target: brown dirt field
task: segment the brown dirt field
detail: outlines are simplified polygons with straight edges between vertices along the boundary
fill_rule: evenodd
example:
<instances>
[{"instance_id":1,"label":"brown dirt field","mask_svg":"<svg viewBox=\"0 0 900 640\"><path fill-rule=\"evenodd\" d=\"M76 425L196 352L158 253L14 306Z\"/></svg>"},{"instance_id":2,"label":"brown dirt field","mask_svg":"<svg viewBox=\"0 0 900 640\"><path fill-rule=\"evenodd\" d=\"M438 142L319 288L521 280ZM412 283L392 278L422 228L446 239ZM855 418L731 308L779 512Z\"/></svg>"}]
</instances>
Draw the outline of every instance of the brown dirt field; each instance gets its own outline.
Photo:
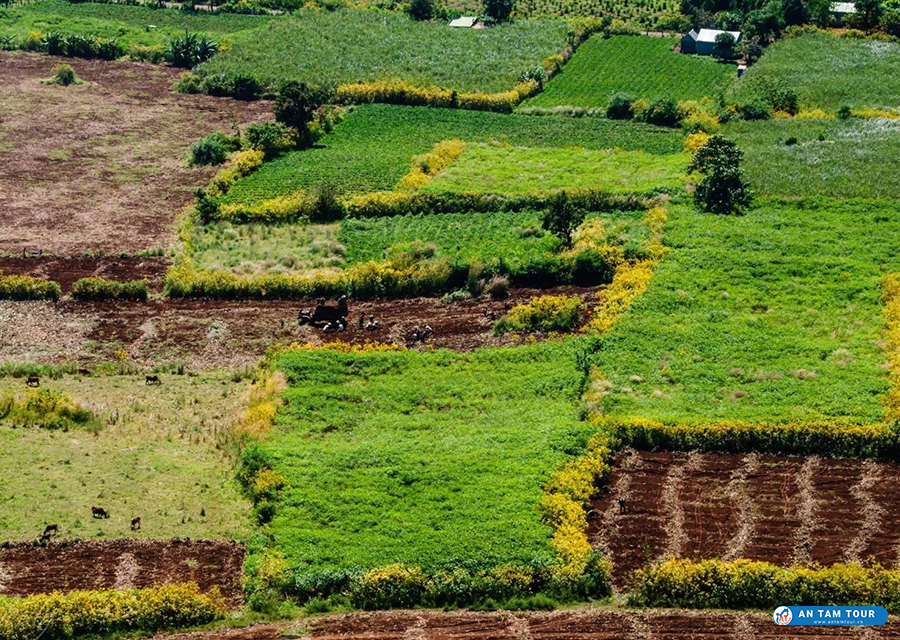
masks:
<instances>
[{"instance_id":1,"label":"brown dirt field","mask_svg":"<svg viewBox=\"0 0 900 640\"><path fill-rule=\"evenodd\" d=\"M344 614L313 618L282 627L267 625L219 631L161 636L167 640L272 640L283 637L309 637L315 640L390 640L406 638L420 640L452 640L458 638L485 640L707 640L769 640L780 638L824 639L829 638L900 638L900 624L893 620L883 627L868 627L865 631L848 627L777 627L766 614L660 610L635 611L587 608L545 613L400 611Z\"/></svg>"},{"instance_id":2,"label":"brown dirt field","mask_svg":"<svg viewBox=\"0 0 900 640\"><path fill-rule=\"evenodd\" d=\"M900 482L900 464L810 457L781 457L752 454L741 456L703 453L627 452L620 454L605 491L591 505L602 514L590 522L589 533L595 547L606 549L613 563L616 587L627 587L629 574L648 562L670 557L705 558L747 558L782 565L813 562L828 565L838 562L874 560L888 567L898 562L900 551L900 533L889 514L900 513L900 495L895 490ZM618 495L626 496L628 514L618 515Z\"/></svg>"},{"instance_id":3,"label":"brown dirt field","mask_svg":"<svg viewBox=\"0 0 900 640\"><path fill-rule=\"evenodd\" d=\"M9 256L20 256L23 248L40 249L52 257L73 257L90 250L116 255L167 246L173 241L172 220L193 199L193 191L206 183L216 168L191 168L186 165L191 143L217 130L229 131L269 117L270 104L172 93L171 88L180 71L159 65L60 58L19 52L0 52L0 161L5 169L0 174L0 252ZM86 84L66 87L41 83L61 61L71 65Z\"/></svg>"},{"instance_id":4,"label":"brown dirt field","mask_svg":"<svg viewBox=\"0 0 900 640\"><path fill-rule=\"evenodd\" d=\"M152 300L147 303L127 303L119 302L83 303L67 300L57 302L0 302L0 323L5 328L0 337L0 351L6 359L29 362L96 361L111 358L116 350L125 349L137 363L146 364L183 360L190 368L254 364L273 344L293 341L318 343L336 340L358 343L372 341L405 343L414 326L429 324L435 332L428 342L431 347L464 350L515 343L510 336L495 338L492 334L493 322L511 306L542 294L582 295L590 306L594 304L596 288L562 287L548 290L511 289L509 299L498 301L484 298L444 304L434 297L350 303L350 325L346 332L329 334L308 326L298 327L296 320L299 308L311 308L315 301L266 301ZM375 315L383 325L373 332L358 329L359 312Z\"/></svg>"},{"instance_id":5,"label":"brown dirt field","mask_svg":"<svg viewBox=\"0 0 900 640\"><path fill-rule=\"evenodd\" d=\"M69 293L75 281L84 277L95 276L118 281L147 279L152 289L157 290L161 288L163 279L170 263L166 258L79 257L44 257L38 258L4 257L0 256L0 272L7 274L26 275L48 279L59 283L64 294Z\"/></svg>"},{"instance_id":6,"label":"brown dirt field","mask_svg":"<svg viewBox=\"0 0 900 640\"><path fill-rule=\"evenodd\" d=\"M52 542L42 548L29 543L14 543L0 548L0 594L7 596L23 596L54 591L114 588L142 588L169 583L194 581L205 591L217 585L232 606L242 603L241 579L244 550L242 545L228 541L198 540L121 540L85 540L70 542Z\"/></svg>"}]
</instances>

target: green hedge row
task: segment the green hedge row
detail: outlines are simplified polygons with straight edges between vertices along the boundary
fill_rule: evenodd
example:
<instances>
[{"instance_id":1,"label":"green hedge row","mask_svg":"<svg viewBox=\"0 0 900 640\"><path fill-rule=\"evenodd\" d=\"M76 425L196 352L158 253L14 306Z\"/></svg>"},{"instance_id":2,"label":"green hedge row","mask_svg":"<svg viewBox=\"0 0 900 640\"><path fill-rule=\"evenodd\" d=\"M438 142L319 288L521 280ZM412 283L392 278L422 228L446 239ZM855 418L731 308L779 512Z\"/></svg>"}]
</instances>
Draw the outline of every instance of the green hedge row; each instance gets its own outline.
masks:
<instances>
[{"instance_id":1,"label":"green hedge row","mask_svg":"<svg viewBox=\"0 0 900 640\"><path fill-rule=\"evenodd\" d=\"M113 281L97 277L88 277L80 279L73 284L72 295L76 300L85 301L118 300L147 301L149 294L147 280L139 280L123 282Z\"/></svg>"}]
</instances>

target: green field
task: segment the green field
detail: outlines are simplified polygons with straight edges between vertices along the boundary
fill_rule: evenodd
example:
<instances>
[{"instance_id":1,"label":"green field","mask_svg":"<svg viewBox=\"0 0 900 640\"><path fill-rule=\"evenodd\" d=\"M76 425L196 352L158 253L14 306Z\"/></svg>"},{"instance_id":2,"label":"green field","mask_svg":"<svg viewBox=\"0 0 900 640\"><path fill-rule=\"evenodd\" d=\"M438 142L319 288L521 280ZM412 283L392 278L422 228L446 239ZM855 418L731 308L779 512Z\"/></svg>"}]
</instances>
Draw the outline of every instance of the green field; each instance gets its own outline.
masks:
<instances>
[{"instance_id":1,"label":"green field","mask_svg":"<svg viewBox=\"0 0 900 640\"><path fill-rule=\"evenodd\" d=\"M283 19L273 21L261 31L238 37L232 50L219 55L199 68L201 74L229 74L248 73L265 83L287 79L295 79L319 85L328 85L388 79L402 79L420 86L434 86L461 91L501 92L511 90L522 72L539 65L543 57L558 53L566 44L566 24L560 21L522 21L485 30L451 29L444 23L417 22L402 14L355 10L325 11L301 10Z\"/></svg>"},{"instance_id":2,"label":"green field","mask_svg":"<svg viewBox=\"0 0 900 640\"><path fill-rule=\"evenodd\" d=\"M883 274L900 269L900 257L893 239L900 230L900 213L892 201L762 200L744 217L706 215L686 206L671 208L666 243L673 249L659 267L648 291L603 341L595 364L613 387L603 401L603 410L611 414L687 422L725 418L764 421L842 417L871 421L881 418L880 395L887 391L882 338L884 332L880 280Z\"/></svg>"},{"instance_id":3,"label":"green field","mask_svg":"<svg viewBox=\"0 0 900 640\"><path fill-rule=\"evenodd\" d=\"M368 261L382 261L404 251L426 248L435 258L445 258L454 264L491 263L501 261L512 271L520 271L553 255L559 248L559 240L541 229L540 212L538 211L414 215L364 219L348 219L329 225L286 224L280 225L219 223L196 228L191 243L194 249L193 260L201 268L231 271L240 274L271 273L306 273L316 269L332 270ZM646 240L646 229L640 211L594 214L589 219L602 219L607 243L627 247L630 252L637 252Z\"/></svg>"},{"instance_id":4,"label":"green field","mask_svg":"<svg viewBox=\"0 0 900 640\"><path fill-rule=\"evenodd\" d=\"M329 352L294 352L279 356L276 365L288 374L287 406L279 414L276 428L262 446L273 461L273 470L286 476L291 487L284 491L269 530L275 542L301 574L317 574L329 569L367 568L399 562L418 564L427 570L456 566L483 568L505 563L536 564L548 560L550 528L540 522L537 507L542 484L567 453L578 452L587 428L578 419L578 382L572 343L546 345L460 354L444 351L429 353L409 352L351 355Z\"/></svg>"},{"instance_id":5,"label":"green field","mask_svg":"<svg viewBox=\"0 0 900 640\"><path fill-rule=\"evenodd\" d=\"M40 0L32 3L16 5L6 9L0 9L0 35L14 35L20 40L32 32L46 33L57 32L65 34L94 35L106 38L115 38L124 45L165 46L172 37L183 34L185 30L209 34L221 43L228 43L236 33L261 27L274 18L263 16L250 16L231 14L213 15L203 12L191 14L175 10L113 4L73 3L61 0ZM147 25L155 25L157 29L150 29Z\"/></svg>"},{"instance_id":6,"label":"green field","mask_svg":"<svg viewBox=\"0 0 900 640\"><path fill-rule=\"evenodd\" d=\"M82 430L52 431L40 428L15 428L0 420L0 501L0 540L33 540L48 522L58 523L64 538L109 538L136 537L156 539L175 537L244 539L251 531L250 508L234 478L233 461L218 448L233 417L242 405L244 385L232 381L225 372L208 372L199 377L164 375L161 387L146 386L143 376L64 377L57 380L42 379L44 388L69 393L74 400L94 413L104 427L96 435ZM22 378L1 378L0 391L21 392L26 387ZM90 506L97 504L111 511L109 520L92 519ZM139 513L143 519L141 531L130 531L130 518Z\"/></svg>"},{"instance_id":7,"label":"green field","mask_svg":"<svg viewBox=\"0 0 900 640\"><path fill-rule=\"evenodd\" d=\"M551 107L555 106L606 107L610 98L617 93L629 94L634 98L656 99L666 97L678 100L714 98L724 90L736 73L734 65L720 63L710 57L678 54L672 52L672 48L678 43L677 39L634 36L615 36L608 38L594 36L581 46L563 70L547 84L543 92L525 102L523 106Z\"/></svg>"},{"instance_id":8,"label":"green field","mask_svg":"<svg viewBox=\"0 0 900 640\"><path fill-rule=\"evenodd\" d=\"M620 123L595 118L535 117L472 111L381 105L364 105L357 108L313 149L290 153L264 165L260 170L237 183L226 196L225 203L251 203L329 182L348 192L361 192L393 189L410 168L413 156L429 151L436 143L447 139L458 138L471 142L494 141L533 147L556 147L575 145L590 149L605 149L619 147L626 150L642 150L653 153L679 153L682 148L681 135L673 130L631 123Z\"/></svg>"},{"instance_id":9,"label":"green field","mask_svg":"<svg viewBox=\"0 0 900 640\"><path fill-rule=\"evenodd\" d=\"M897 108L900 103L900 76L896 73L900 60L900 44L861 39L841 38L829 34L814 33L775 42L758 62L750 68L741 80L733 85L727 95L729 101L749 101L760 95L764 95L766 87L780 82L798 92L800 106L835 111L845 105L855 108Z\"/></svg>"},{"instance_id":10,"label":"green field","mask_svg":"<svg viewBox=\"0 0 900 640\"><path fill-rule=\"evenodd\" d=\"M848 120L776 119L768 121L734 122L727 125L724 133L736 142L745 153L744 173L759 195L792 195L796 196L825 195L840 197L900 197L900 182L896 178L896 158L900 157L900 121L883 119L853 119ZM786 144L790 138L796 138L796 144Z\"/></svg>"},{"instance_id":11,"label":"green field","mask_svg":"<svg viewBox=\"0 0 900 640\"><path fill-rule=\"evenodd\" d=\"M660 155L640 152L621 152L613 150L593 150L581 148L525 148L508 145L486 144L470 144L459 158L432 180L423 190L435 192L483 192L515 195L534 193L544 193L560 189L597 189L610 192L641 192L664 188L676 189L684 185L687 179L685 171L690 158L685 154Z\"/></svg>"}]
</instances>

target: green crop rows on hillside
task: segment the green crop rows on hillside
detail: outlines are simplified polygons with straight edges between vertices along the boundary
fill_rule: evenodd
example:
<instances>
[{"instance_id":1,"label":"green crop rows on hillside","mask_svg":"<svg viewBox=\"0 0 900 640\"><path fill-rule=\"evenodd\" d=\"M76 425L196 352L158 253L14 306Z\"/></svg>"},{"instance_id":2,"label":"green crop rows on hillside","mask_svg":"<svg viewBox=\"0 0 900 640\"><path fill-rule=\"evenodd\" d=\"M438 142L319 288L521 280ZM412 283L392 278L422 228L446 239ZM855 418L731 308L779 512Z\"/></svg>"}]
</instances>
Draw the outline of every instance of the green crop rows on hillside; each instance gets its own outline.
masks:
<instances>
[{"instance_id":1,"label":"green crop rows on hillside","mask_svg":"<svg viewBox=\"0 0 900 640\"><path fill-rule=\"evenodd\" d=\"M798 37L786 38L773 44L756 64L749 69L742 79L733 85L727 95L729 101L749 101L765 93L767 87L780 83L796 91L801 106L826 109L834 112L844 105L856 108L897 108L900 103L900 75L896 71L900 62L900 43L891 43L865 39L842 38L826 33L812 33Z\"/></svg>"},{"instance_id":2,"label":"green crop rows on hillside","mask_svg":"<svg viewBox=\"0 0 900 640\"><path fill-rule=\"evenodd\" d=\"M636 36L615 36L608 38L594 36L581 46L560 74L549 82L542 93L525 102L525 106L550 107L554 106L605 107L611 97L617 93L629 94L634 98L655 98L669 97L677 100L696 99L718 96L736 74L734 65L720 63L710 57L672 53L672 48L678 43L677 39Z\"/></svg>"},{"instance_id":3,"label":"green crop rows on hillside","mask_svg":"<svg viewBox=\"0 0 900 640\"><path fill-rule=\"evenodd\" d=\"M605 149L619 147L626 150L642 150L652 153L679 153L682 148L681 134L673 130L630 123L620 123L594 118L537 117L457 110L381 105L364 105L357 108L313 149L290 153L264 165L261 169L236 184L226 196L226 203L250 203L315 187L327 181L345 191L371 191L392 189L410 168L413 156L429 151L435 143L456 137L471 142L493 141L533 147L556 147L575 145L590 149Z\"/></svg>"},{"instance_id":4,"label":"green crop rows on hillside","mask_svg":"<svg viewBox=\"0 0 900 640\"><path fill-rule=\"evenodd\" d=\"M550 558L550 527L541 523L537 507L542 485L564 456L580 451L587 428L578 418L578 383L572 343L548 343L537 346L459 354L446 351L357 354L299 351L282 354L275 365L285 371L290 385L274 431L262 445L276 472L285 476L290 486L284 490L269 531L290 562L302 574L317 574L329 569L363 569L399 562L418 564L427 570L456 566L484 568L506 563L539 564Z\"/></svg>"},{"instance_id":5,"label":"green crop rows on hillside","mask_svg":"<svg viewBox=\"0 0 900 640\"><path fill-rule=\"evenodd\" d=\"M659 268L648 290L604 339L595 364L613 387L601 403L606 413L685 422L724 419L764 421L842 417L872 422L882 417L880 397L887 390L882 339L884 332L880 280L885 273L900 269L900 251L893 239L900 231L900 214L892 201L811 199L803 200L761 200L743 217L702 214L687 205L671 208L666 242L672 249Z\"/></svg>"},{"instance_id":6,"label":"green crop rows on hillside","mask_svg":"<svg viewBox=\"0 0 900 640\"><path fill-rule=\"evenodd\" d=\"M560 21L521 21L484 30L451 29L445 23L417 22L403 14L353 10L325 11L301 10L288 17L273 21L261 31L237 38L233 48L200 67L201 74L226 73L230 74L247 73L266 83L289 79L324 85L393 79L401 79L420 86L434 86L461 91L501 92L512 89L522 72L538 65L544 57L559 52L566 44L566 24Z\"/></svg>"},{"instance_id":7,"label":"green crop rows on hillside","mask_svg":"<svg viewBox=\"0 0 900 640\"><path fill-rule=\"evenodd\" d=\"M32 32L44 34L55 32L66 34L91 35L116 39L125 45L159 46L168 44L170 38L182 34L186 31L211 34L216 40L228 42L233 34L261 27L274 18L263 16L249 16L233 14L212 15L204 12L191 14L171 9L154 9L149 7L114 4L77 3L60 0L41 0L31 3L23 4L0 10L0 35L12 35L20 39Z\"/></svg>"},{"instance_id":8,"label":"green crop rows on hillside","mask_svg":"<svg viewBox=\"0 0 900 640\"><path fill-rule=\"evenodd\" d=\"M685 172L690 157L686 154L655 154L640 152L619 152L612 150L592 150L580 148L523 148L510 145L470 144L459 159L446 168L425 187L424 191L445 192L480 192L510 194L544 193L560 189L598 189L609 192L641 192L664 188L675 189L684 185L687 179Z\"/></svg>"}]
</instances>

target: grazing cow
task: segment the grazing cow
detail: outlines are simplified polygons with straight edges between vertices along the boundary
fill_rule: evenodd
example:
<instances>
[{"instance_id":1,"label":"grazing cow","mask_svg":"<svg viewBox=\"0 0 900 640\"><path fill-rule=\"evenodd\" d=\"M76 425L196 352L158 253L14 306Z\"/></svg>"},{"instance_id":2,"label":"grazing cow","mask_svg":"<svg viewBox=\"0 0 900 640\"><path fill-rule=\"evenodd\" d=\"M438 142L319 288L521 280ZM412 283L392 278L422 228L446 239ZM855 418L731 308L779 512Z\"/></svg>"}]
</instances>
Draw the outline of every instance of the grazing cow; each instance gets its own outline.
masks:
<instances>
[{"instance_id":1,"label":"grazing cow","mask_svg":"<svg viewBox=\"0 0 900 640\"><path fill-rule=\"evenodd\" d=\"M161 380L158 375L147 375L145 378L146 385L161 385Z\"/></svg>"},{"instance_id":2,"label":"grazing cow","mask_svg":"<svg viewBox=\"0 0 900 640\"><path fill-rule=\"evenodd\" d=\"M90 370L86 368L79 368L78 371L79 375L88 377L92 375Z\"/></svg>"},{"instance_id":3,"label":"grazing cow","mask_svg":"<svg viewBox=\"0 0 900 640\"><path fill-rule=\"evenodd\" d=\"M100 518L109 519L109 512L101 507L93 506L91 508L93 518Z\"/></svg>"},{"instance_id":4,"label":"grazing cow","mask_svg":"<svg viewBox=\"0 0 900 640\"><path fill-rule=\"evenodd\" d=\"M40 381L38 375L29 375L26 381L26 385L29 387L40 387Z\"/></svg>"},{"instance_id":5,"label":"grazing cow","mask_svg":"<svg viewBox=\"0 0 900 640\"><path fill-rule=\"evenodd\" d=\"M35 250L29 250L23 247L23 258L37 258L41 257L43 253L43 249Z\"/></svg>"},{"instance_id":6,"label":"grazing cow","mask_svg":"<svg viewBox=\"0 0 900 640\"><path fill-rule=\"evenodd\" d=\"M627 514L627 505L626 500L624 497L620 497L619 499L618 497L619 511L619 515L623 515Z\"/></svg>"},{"instance_id":7,"label":"grazing cow","mask_svg":"<svg viewBox=\"0 0 900 640\"><path fill-rule=\"evenodd\" d=\"M59 532L58 524L48 524L45 528L42 537L48 537L52 534L57 536Z\"/></svg>"},{"instance_id":8,"label":"grazing cow","mask_svg":"<svg viewBox=\"0 0 900 640\"><path fill-rule=\"evenodd\" d=\"M131 530L139 530L141 527L141 516L134 516L131 520Z\"/></svg>"}]
</instances>

